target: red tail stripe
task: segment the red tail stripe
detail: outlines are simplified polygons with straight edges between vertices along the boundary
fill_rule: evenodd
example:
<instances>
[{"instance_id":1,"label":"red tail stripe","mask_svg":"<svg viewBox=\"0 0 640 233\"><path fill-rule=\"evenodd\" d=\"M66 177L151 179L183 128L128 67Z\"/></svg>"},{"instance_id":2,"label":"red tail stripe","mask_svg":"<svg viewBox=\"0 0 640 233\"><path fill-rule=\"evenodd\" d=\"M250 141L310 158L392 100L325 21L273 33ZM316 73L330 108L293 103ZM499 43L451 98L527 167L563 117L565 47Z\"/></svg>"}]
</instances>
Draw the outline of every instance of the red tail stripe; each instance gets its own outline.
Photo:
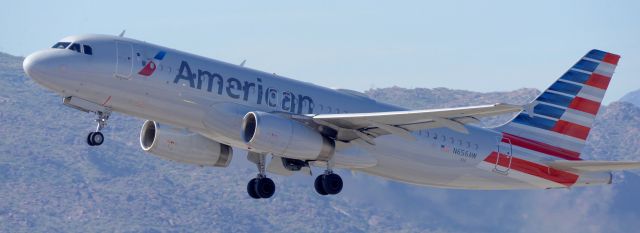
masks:
<instances>
[{"instance_id":1,"label":"red tail stripe","mask_svg":"<svg viewBox=\"0 0 640 233\"><path fill-rule=\"evenodd\" d=\"M612 53L607 53L603 59L603 61L614 65L617 65L618 61L619 61L620 57L619 55L611 54Z\"/></svg>"},{"instance_id":2,"label":"red tail stripe","mask_svg":"<svg viewBox=\"0 0 640 233\"><path fill-rule=\"evenodd\" d=\"M611 79L610 77L607 77L599 74L593 73L592 74L586 82L585 84L591 86L605 90L606 90L608 86Z\"/></svg>"},{"instance_id":3,"label":"red tail stripe","mask_svg":"<svg viewBox=\"0 0 640 233\"><path fill-rule=\"evenodd\" d=\"M568 160L580 160L580 153L562 148L529 139L506 133L503 133L502 141L509 143L509 142L513 145L545 154L556 157Z\"/></svg>"},{"instance_id":4,"label":"red tail stripe","mask_svg":"<svg viewBox=\"0 0 640 233\"><path fill-rule=\"evenodd\" d=\"M578 138L585 140L589 134L590 128L570 122L562 120L558 120L552 129L552 131Z\"/></svg>"},{"instance_id":5,"label":"red tail stripe","mask_svg":"<svg viewBox=\"0 0 640 233\"><path fill-rule=\"evenodd\" d=\"M579 177L578 175L565 171L556 169L546 166L515 157L512 157L510 168L517 171L565 185L566 186L570 186L576 183ZM508 156L503 154L498 154L497 152L493 152L483 161L490 163L495 164L499 157L498 165L505 167L509 167L509 161Z\"/></svg>"},{"instance_id":6,"label":"red tail stripe","mask_svg":"<svg viewBox=\"0 0 640 233\"><path fill-rule=\"evenodd\" d=\"M572 101L569 106L569 108L596 115L599 109L600 105L600 103L580 97L576 96Z\"/></svg>"}]
</instances>

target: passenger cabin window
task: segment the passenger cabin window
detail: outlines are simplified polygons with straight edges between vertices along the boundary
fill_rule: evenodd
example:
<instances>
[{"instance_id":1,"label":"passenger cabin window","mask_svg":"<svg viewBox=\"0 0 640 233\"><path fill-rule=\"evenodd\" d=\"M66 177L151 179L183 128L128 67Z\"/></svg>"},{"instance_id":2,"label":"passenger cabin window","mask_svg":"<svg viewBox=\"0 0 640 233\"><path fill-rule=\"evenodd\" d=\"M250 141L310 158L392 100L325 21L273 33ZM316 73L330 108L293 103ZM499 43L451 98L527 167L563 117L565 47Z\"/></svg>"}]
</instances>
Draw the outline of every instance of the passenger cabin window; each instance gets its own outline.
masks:
<instances>
[{"instance_id":1,"label":"passenger cabin window","mask_svg":"<svg viewBox=\"0 0 640 233\"><path fill-rule=\"evenodd\" d=\"M92 55L92 47L91 47L87 45L83 45L83 48L84 54L91 55Z\"/></svg>"},{"instance_id":2,"label":"passenger cabin window","mask_svg":"<svg viewBox=\"0 0 640 233\"><path fill-rule=\"evenodd\" d=\"M74 44L72 44L67 48L70 50L77 51L75 52L81 53L81 51L80 44L72 43Z\"/></svg>"},{"instance_id":3,"label":"passenger cabin window","mask_svg":"<svg viewBox=\"0 0 640 233\"><path fill-rule=\"evenodd\" d=\"M71 43L69 42L60 42L56 43L56 44L51 47L53 48L60 49L64 49L68 47Z\"/></svg>"}]
</instances>

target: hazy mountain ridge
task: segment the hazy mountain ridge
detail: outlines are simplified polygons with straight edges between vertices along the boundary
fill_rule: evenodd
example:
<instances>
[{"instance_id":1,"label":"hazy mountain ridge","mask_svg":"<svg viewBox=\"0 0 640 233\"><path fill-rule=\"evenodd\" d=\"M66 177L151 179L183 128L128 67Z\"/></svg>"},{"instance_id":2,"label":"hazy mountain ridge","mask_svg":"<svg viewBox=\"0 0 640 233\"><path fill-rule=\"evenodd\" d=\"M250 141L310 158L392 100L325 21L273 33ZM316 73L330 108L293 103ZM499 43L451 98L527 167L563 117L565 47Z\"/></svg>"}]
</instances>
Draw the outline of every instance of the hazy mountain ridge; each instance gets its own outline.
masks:
<instances>
[{"instance_id":1,"label":"hazy mountain ridge","mask_svg":"<svg viewBox=\"0 0 640 233\"><path fill-rule=\"evenodd\" d=\"M636 90L629 93L628 93L621 98L620 101L623 101L631 103L635 105L636 106L640 107L640 90Z\"/></svg>"},{"instance_id":2,"label":"hazy mountain ridge","mask_svg":"<svg viewBox=\"0 0 640 233\"><path fill-rule=\"evenodd\" d=\"M320 197L312 188L313 177L300 176L282 177L271 175L279 187L273 199L256 201L248 198L245 190L247 181L255 175L255 168L238 152L228 169L203 168L166 161L142 152L138 144L138 135L142 120L116 114L110 120L105 133L106 143L98 148L85 145L85 134L95 127L92 116L63 106L60 97L40 87L23 75L20 58L0 53L0 175L0 232L84 232L88 231L161 232L205 231L210 232L431 232L470 231L481 232L537 230L540 226L527 227L528 222L546 216L535 211L540 203L548 203L546 207L557 214L569 212L578 219L563 221L577 231L584 229L631 230L638 226L634 221L617 227L615 222L600 222L612 210L601 203L610 203L630 208L625 212L616 207L616 217L623 220L637 218L638 204L612 198L640 191L640 180L631 176L618 190L608 187L590 189L525 191L472 191L444 190L406 185L370 176L340 171L345 179L345 190L340 196ZM369 90L368 94L381 101L398 103L411 108L432 108L494 103L499 102L523 103L539 93L534 89L521 89L511 92L481 93L440 88L430 89L407 89L394 87ZM603 159L622 158L615 153L636 153L640 123L638 116L639 109L630 104L613 103L600 115L589 144L599 147L590 151ZM493 214L485 215L490 208ZM590 208L574 208L586 205ZM591 219L586 225L583 219Z\"/></svg>"}]
</instances>

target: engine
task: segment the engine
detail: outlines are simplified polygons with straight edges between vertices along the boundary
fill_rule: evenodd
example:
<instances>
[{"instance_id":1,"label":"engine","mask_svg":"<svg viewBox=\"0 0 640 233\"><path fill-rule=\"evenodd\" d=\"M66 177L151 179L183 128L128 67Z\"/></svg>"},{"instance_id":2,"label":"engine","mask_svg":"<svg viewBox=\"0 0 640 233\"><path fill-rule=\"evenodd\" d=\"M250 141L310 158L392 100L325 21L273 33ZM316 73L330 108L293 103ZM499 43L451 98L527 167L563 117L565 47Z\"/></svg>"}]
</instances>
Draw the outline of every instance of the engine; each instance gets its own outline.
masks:
<instances>
[{"instance_id":1,"label":"engine","mask_svg":"<svg viewBox=\"0 0 640 233\"><path fill-rule=\"evenodd\" d=\"M227 167L232 159L233 151L230 146L213 141L199 134L191 132L185 129L179 129L163 125L153 121L146 121L143 125L140 135L140 144L143 150L158 156L162 158L185 163L200 165L222 167Z\"/></svg>"},{"instance_id":2,"label":"engine","mask_svg":"<svg viewBox=\"0 0 640 233\"><path fill-rule=\"evenodd\" d=\"M335 141L324 136L312 128L298 121L279 115L256 111L247 113L243 119L242 130L242 137L245 143L253 149L278 155L283 157L304 160L318 160L327 161L333 156L335 149Z\"/></svg>"}]
</instances>

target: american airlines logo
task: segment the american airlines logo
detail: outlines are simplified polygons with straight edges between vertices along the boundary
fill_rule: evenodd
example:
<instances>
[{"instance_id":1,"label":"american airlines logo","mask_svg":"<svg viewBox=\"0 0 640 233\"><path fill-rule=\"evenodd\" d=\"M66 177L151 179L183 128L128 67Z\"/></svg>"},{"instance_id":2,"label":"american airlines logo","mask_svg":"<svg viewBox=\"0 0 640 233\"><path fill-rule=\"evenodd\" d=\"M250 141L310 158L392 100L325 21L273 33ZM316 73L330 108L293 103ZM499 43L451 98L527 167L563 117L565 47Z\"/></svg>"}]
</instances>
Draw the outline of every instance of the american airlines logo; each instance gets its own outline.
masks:
<instances>
[{"instance_id":1,"label":"american airlines logo","mask_svg":"<svg viewBox=\"0 0 640 233\"><path fill-rule=\"evenodd\" d=\"M151 76L154 72L162 59L163 59L167 52L163 51L159 51L153 58L154 59L149 60L146 64L138 73L139 75L146 76Z\"/></svg>"}]
</instances>

